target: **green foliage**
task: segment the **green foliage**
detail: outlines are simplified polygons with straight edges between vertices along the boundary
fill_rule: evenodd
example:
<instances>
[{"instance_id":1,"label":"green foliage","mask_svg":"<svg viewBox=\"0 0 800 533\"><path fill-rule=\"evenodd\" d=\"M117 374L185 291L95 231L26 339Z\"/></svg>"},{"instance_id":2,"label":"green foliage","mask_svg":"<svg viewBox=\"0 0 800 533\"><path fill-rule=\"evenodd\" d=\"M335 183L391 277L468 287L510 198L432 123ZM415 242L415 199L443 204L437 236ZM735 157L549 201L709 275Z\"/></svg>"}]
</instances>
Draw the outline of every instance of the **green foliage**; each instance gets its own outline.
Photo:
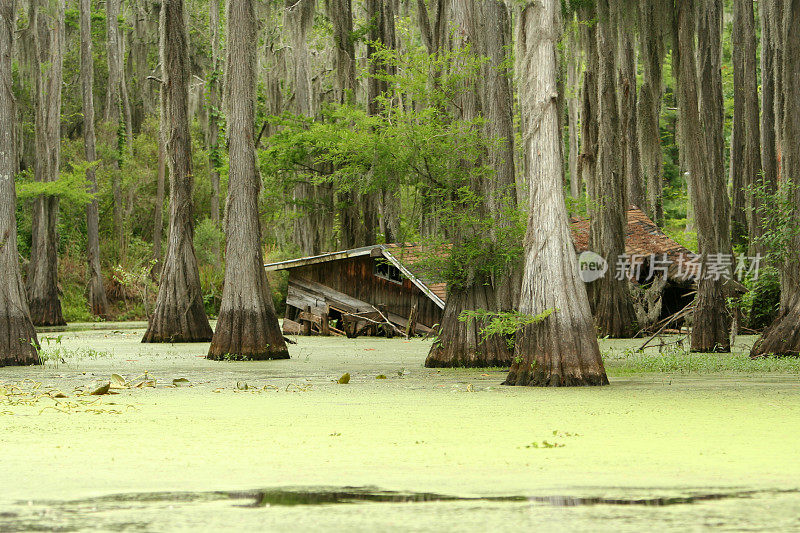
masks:
<instances>
[{"instance_id":1,"label":"green foliage","mask_svg":"<svg viewBox=\"0 0 800 533\"><path fill-rule=\"evenodd\" d=\"M142 264L137 268L127 269L121 265L114 266L113 275L115 280L128 291L138 297L144 312L144 316L149 317L150 313L149 307L150 299L158 292L155 284L150 277L150 273L155 263L154 259Z\"/></svg>"},{"instance_id":2,"label":"green foliage","mask_svg":"<svg viewBox=\"0 0 800 533\"><path fill-rule=\"evenodd\" d=\"M220 258L215 254L224 248L225 236L221 228L213 222L210 218L205 218L195 227L194 244L197 258L200 265L220 265Z\"/></svg>"},{"instance_id":3,"label":"green foliage","mask_svg":"<svg viewBox=\"0 0 800 533\"><path fill-rule=\"evenodd\" d=\"M665 221L665 225L663 229L664 233L678 243L690 250L695 252L699 250L698 243L697 230L686 230L688 223L686 218L682 218L680 219L669 219Z\"/></svg>"},{"instance_id":4,"label":"green foliage","mask_svg":"<svg viewBox=\"0 0 800 533\"><path fill-rule=\"evenodd\" d=\"M763 221L764 235L755 238L755 243L761 245L769 251L768 258L771 263L780 264L789 261L796 261L797 249L795 244L800 236L800 225L798 219L796 202L798 185L790 178L784 178L778 190L773 190L772 186L764 180L760 180L755 184L746 188L746 192L751 195L757 200L755 209Z\"/></svg>"},{"instance_id":5,"label":"green foliage","mask_svg":"<svg viewBox=\"0 0 800 533\"><path fill-rule=\"evenodd\" d=\"M496 335L506 337L509 348L513 348L515 344L515 338L518 333L528 326L542 322L557 310L552 309L548 309L537 315L530 315L518 312L519 311L498 312L483 310L469 310L463 311L459 317L460 322L469 322L473 320L483 325L480 331L481 336L484 341Z\"/></svg>"},{"instance_id":6,"label":"green foliage","mask_svg":"<svg viewBox=\"0 0 800 533\"><path fill-rule=\"evenodd\" d=\"M476 281L498 275L519 259L524 228L523 218L511 205L495 218L488 215L480 183L490 183L495 176L482 162L490 143L505 142L499 139L485 140L481 134L481 120L460 120L451 111L458 108L458 99L469 87L484 59L474 56L467 48L433 56L416 49L401 52L379 48L373 58L379 68L376 77L387 82L397 96L384 95L379 99L381 114L371 116L358 107L347 105L325 107L319 120L287 114L270 118L277 132L267 140L266 147L260 154L260 169L266 182L267 202L277 219L285 216L285 199L295 198L294 189L301 184L316 186L336 194L338 205L320 205L318 198L291 200L290 207L297 217L323 208L331 214L344 207L348 193L365 194L385 191L410 201L401 206L406 219L435 218L444 232L425 244L431 252L426 269L456 286L466 286ZM496 201L502 204L514 191L498 191ZM403 241L419 240L419 235L400 235ZM431 72L438 74L436 84L430 83Z\"/></svg>"},{"instance_id":7,"label":"green foliage","mask_svg":"<svg viewBox=\"0 0 800 533\"><path fill-rule=\"evenodd\" d=\"M199 273L204 306L206 314L210 317L214 317L218 316L221 303L224 283L224 269L220 266L207 264L199 266Z\"/></svg>"},{"instance_id":8,"label":"green foliage","mask_svg":"<svg viewBox=\"0 0 800 533\"><path fill-rule=\"evenodd\" d=\"M751 329L760 330L770 325L777 315L779 309L781 289L780 274L776 268L769 266L762 266L759 270L758 277L749 276L743 281L748 291L735 303L747 317L746 325Z\"/></svg>"},{"instance_id":9,"label":"green foliage","mask_svg":"<svg viewBox=\"0 0 800 533\"><path fill-rule=\"evenodd\" d=\"M47 182L38 182L33 180L30 172L25 172L16 183L17 199L23 201L45 196L57 196L61 201L70 202L83 206L91 202L94 197L89 191L90 184L86 177L87 169L97 167L98 163L77 162L72 165L71 170L61 172L59 179Z\"/></svg>"},{"instance_id":10,"label":"green foliage","mask_svg":"<svg viewBox=\"0 0 800 533\"><path fill-rule=\"evenodd\" d=\"M77 322L92 322L97 320L92 314L86 294L86 290L85 286L72 283L64 286L63 292L61 296L62 310L64 318L68 323Z\"/></svg>"}]
</instances>

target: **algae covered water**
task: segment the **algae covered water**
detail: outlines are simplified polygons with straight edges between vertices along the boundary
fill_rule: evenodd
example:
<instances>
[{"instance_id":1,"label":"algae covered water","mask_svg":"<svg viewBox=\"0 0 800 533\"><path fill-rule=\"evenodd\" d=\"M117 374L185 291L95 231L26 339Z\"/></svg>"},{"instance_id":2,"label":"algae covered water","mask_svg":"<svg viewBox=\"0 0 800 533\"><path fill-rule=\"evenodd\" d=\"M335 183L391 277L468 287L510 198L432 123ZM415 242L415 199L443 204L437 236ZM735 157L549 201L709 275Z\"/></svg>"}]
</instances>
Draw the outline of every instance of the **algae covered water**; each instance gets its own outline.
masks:
<instances>
[{"instance_id":1,"label":"algae covered water","mask_svg":"<svg viewBox=\"0 0 800 533\"><path fill-rule=\"evenodd\" d=\"M141 345L142 329L103 329L42 334L48 361L43 368L0 368L0 484L0 531L130 530L134 531L303 530L573 530L800 529L800 380L791 367L765 366L763 370L701 372L681 369L636 373L624 364L619 343L606 343L611 386L598 389L538 389L501 387L504 370L434 370L421 367L430 344L420 340L298 338L290 360L269 362L205 361L206 345ZM92 395L108 383L110 394ZM349 384L337 383L344 373L350 373Z\"/></svg>"}]
</instances>

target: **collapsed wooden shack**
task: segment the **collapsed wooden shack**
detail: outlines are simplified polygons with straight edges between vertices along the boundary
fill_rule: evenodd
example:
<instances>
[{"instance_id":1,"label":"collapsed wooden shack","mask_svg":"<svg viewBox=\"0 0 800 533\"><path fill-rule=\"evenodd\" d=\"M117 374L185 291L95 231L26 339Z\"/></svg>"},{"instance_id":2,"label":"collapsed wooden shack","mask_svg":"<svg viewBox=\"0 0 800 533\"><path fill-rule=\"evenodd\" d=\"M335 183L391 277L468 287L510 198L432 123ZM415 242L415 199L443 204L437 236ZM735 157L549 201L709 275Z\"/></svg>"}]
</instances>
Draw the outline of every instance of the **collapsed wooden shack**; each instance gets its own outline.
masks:
<instances>
[{"instance_id":1,"label":"collapsed wooden shack","mask_svg":"<svg viewBox=\"0 0 800 533\"><path fill-rule=\"evenodd\" d=\"M264 265L267 271L288 271L288 288L283 328L284 334L358 336L363 335L406 336L431 334L440 322L446 298L446 284L426 277L421 267L423 250L420 246L391 244L370 246ZM634 290L638 310L648 315L646 322L655 323L682 310L693 301L694 278L681 272L679 264L693 255L691 251L669 238L639 208L633 207L627 213L626 253L632 258L638 278L631 280ZM589 250L589 219L573 219L572 224L573 237L577 254ZM647 279L652 258L666 259L670 262L666 277L659 286ZM606 275L615 275L613 264Z\"/></svg>"},{"instance_id":2,"label":"collapsed wooden shack","mask_svg":"<svg viewBox=\"0 0 800 533\"><path fill-rule=\"evenodd\" d=\"M627 266L629 279L637 311L637 317L642 325L654 324L678 313L691 304L694 298L696 273L684 267L695 255L692 251L670 238L638 207L632 205L627 212L626 253L630 262ZM578 254L589 250L589 218L572 219L572 229L575 248ZM616 275L616 265L609 265L609 272L605 275ZM680 325L683 320L677 320L674 325Z\"/></svg>"},{"instance_id":3,"label":"collapsed wooden shack","mask_svg":"<svg viewBox=\"0 0 800 533\"><path fill-rule=\"evenodd\" d=\"M283 328L284 334L323 335L343 335L354 337L362 335L405 336L430 334L440 322L446 294L445 284L424 280L416 265L422 248L414 246L376 245L264 265L267 271L289 271L287 299Z\"/></svg>"}]
</instances>

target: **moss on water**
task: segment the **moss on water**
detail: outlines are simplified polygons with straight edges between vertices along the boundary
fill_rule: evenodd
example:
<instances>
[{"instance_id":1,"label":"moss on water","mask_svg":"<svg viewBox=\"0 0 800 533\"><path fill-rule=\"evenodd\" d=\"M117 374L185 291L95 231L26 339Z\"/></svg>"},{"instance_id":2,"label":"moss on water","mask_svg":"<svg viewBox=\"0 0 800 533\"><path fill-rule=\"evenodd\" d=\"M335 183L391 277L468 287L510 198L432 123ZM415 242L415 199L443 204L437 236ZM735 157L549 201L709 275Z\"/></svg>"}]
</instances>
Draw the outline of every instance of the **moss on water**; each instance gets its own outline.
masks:
<instances>
[{"instance_id":1,"label":"moss on water","mask_svg":"<svg viewBox=\"0 0 800 533\"><path fill-rule=\"evenodd\" d=\"M13 501L66 500L123 493L240 490L293 486L374 486L382 489L460 495L660 496L704 488L725 491L749 489L799 489L800 376L781 367L762 368L753 373L710 365L715 371L667 372L637 372L623 356L607 357L611 386L602 388L544 389L501 386L505 370L426 370L422 365L430 344L419 340L301 338L290 348L291 360L256 362L214 362L204 359L208 345L140 345L142 330L65 331L60 344L69 354L40 368L0 368L0 383L26 383L28 387L55 388L76 401L78 392L116 374L135 385L145 373L157 386L111 389L118 394L97 398L97 413L79 409L70 414L34 405L4 405L0 395L0 449L4 450L2 469L3 483L0 511L21 512ZM544 517L590 530L591 511L546 509L533 516L527 503L416 503L420 530L467 511L476 527L506 515L529 527ZM377 523L401 528L407 512L384 503L380 516L358 516L349 510L300 511L289 509L262 516L259 528L315 519L363 530ZM708 513L745 520L732 503L721 501L656 512L651 510L615 512L622 524L641 525L643 520L668 519L679 526L709 519ZM189 514L139 504L117 510L119 520L137 521L204 516L222 517L255 528L254 518L224 502L205 502ZM780 502L789 521L798 515L798 501L783 493L757 496L754 506L765 510ZM625 346L619 342L601 342L605 352L623 353ZM89 348L108 356L93 358L68 356ZM345 371L352 376L347 387L335 382ZM545 441L561 446L530 446ZM601 508L596 515L615 515Z\"/></svg>"}]
</instances>

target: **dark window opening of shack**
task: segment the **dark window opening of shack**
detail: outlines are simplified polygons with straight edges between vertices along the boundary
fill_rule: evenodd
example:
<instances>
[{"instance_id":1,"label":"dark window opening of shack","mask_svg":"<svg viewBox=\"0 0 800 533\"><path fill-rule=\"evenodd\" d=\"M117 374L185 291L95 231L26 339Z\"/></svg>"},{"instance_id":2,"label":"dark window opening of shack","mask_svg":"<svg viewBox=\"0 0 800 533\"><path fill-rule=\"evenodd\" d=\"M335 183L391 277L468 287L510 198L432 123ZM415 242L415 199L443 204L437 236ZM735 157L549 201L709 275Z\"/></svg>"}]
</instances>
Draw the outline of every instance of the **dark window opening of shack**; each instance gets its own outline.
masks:
<instances>
[{"instance_id":1,"label":"dark window opening of shack","mask_svg":"<svg viewBox=\"0 0 800 533\"><path fill-rule=\"evenodd\" d=\"M377 260L374 265L374 275L380 278L399 284L403 284L403 276L399 269L395 266L386 261Z\"/></svg>"}]
</instances>

